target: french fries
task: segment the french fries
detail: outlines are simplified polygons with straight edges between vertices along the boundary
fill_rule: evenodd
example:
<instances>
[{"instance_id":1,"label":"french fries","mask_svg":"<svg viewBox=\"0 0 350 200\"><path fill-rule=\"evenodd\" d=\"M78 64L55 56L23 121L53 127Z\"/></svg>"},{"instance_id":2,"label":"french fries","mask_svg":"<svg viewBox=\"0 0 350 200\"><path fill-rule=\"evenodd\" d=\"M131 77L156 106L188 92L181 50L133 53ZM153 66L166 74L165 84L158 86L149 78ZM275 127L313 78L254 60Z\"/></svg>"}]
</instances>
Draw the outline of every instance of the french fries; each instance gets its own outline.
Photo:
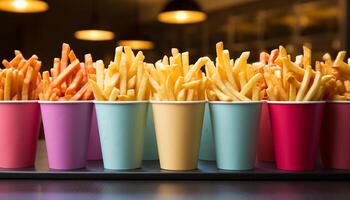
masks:
<instances>
[{"instance_id":1,"label":"french fries","mask_svg":"<svg viewBox=\"0 0 350 200\"><path fill-rule=\"evenodd\" d=\"M67 43L63 43L62 47L61 58L54 58L53 67L48 71L43 72L41 81L39 85L39 94L38 96L40 100L55 101L65 101L69 100L73 101L80 100L92 100L93 98L92 90L89 85L88 81L88 77L96 77L96 70L92 59L91 54L85 54L85 62L81 63L73 51ZM23 89L25 86L23 84Z\"/></svg>"},{"instance_id":2,"label":"french fries","mask_svg":"<svg viewBox=\"0 0 350 200\"><path fill-rule=\"evenodd\" d=\"M145 57L141 51L140 51L135 55L130 47L126 46L124 47L117 47L115 51L115 57L113 61L109 64L108 68L105 68L103 61L100 60L96 62L96 80L89 78L89 84L92 90L96 100L101 101L127 101L144 100L148 100L151 94L150 89L149 77L151 76L150 73L155 73L149 68L154 68L153 65L143 62ZM153 72L148 72L149 69Z\"/></svg>"},{"instance_id":3,"label":"french fries","mask_svg":"<svg viewBox=\"0 0 350 200\"><path fill-rule=\"evenodd\" d=\"M247 63L250 54L249 52L245 52L234 62L230 60L230 56L228 50L224 50L222 41L216 44L217 60L218 61L215 68L213 61L207 60L206 66L207 78L209 82L206 88L207 99L211 101L217 100L224 101L254 101L261 100L260 93L262 89L261 85L263 81L263 74L259 72L259 70L252 65ZM261 58L267 61L267 59L263 55Z\"/></svg>"},{"instance_id":4,"label":"french fries","mask_svg":"<svg viewBox=\"0 0 350 200\"><path fill-rule=\"evenodd\" d=\"M38 88L40 81L40 73L41 63L36 55L31 56L29 59L25 59L20 51L15 50L15 57L11 61L3 60L2 63L5 69L0 69L0 100L4 100L8 101L13 100L36 100L38 97Z\"/></svg>"},{"instance_id":5,"label":"french fries","mask_svg":"<svg viewBox=\"0 0 350 200\"><path fill-rule=\"evenodd\" d=\"M267 86L266 93L269 100L278 101L314 101L323 100L325 95L325 88L327 84L333 77L329 75L325 75L321 67L321 63L317 62L314 68L311 65L311 50L304 46L303 49L303 55L298 55L293 63L291 60L291 56L287 54L287 52L283 46L279 46L279 50L273 50L270 54L278 54L275 60L270 60L269 64L264 66L264 78ZM268 58L271 55L267 55Z\"/></svg>"},{"instance_id":6,"label":"french fries","mask_svg":"<svg viewBox=\"0 0 350 200\"><path fill-rule=\"evenodd\" d=\"M189 52L179 53L178 49L174 48L172 50L172 56L168 57L164 55L163 59L156 62L155 65L156 68L150 67L146 67L146 74L148 78L151 87L152 95L152 100L169 101L190 101L205 100L205 90L207 82L207 77L202 73L201 68L203 68L210 59L207 57L203 57L197 60L196 64L190 65L189 62Z\"/></svg>"}]
</instances>

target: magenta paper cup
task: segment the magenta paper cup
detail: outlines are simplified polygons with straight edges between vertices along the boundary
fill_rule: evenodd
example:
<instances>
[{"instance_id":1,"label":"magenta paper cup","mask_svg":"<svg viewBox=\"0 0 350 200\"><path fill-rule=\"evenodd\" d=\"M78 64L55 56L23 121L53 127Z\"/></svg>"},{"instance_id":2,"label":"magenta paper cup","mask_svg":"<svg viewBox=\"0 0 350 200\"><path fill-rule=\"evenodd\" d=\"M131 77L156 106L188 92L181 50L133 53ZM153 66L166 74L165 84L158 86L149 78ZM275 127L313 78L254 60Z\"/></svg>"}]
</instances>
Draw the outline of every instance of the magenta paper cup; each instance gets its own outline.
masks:
<instances>
[{"instance_id":1,"label":"magenta paper cup","mask_svg":"<svg viewBox=\"0 0 350 200\"><path fill-rule=\"evenodd\" d=\"M40 107L37 101L0 101L0 168L23 168L30 167L34 166L39 130L40 120Z\"/></svg>"},{"instance_id":2,"label":"magenta paper cup","mask_svg":"<svg viewBox=\"0 0 350 200\"><path fill-rule=\"evenodd\" d=\"M268 103L270 114L275 150L276 165L278 169L293 171L306 171L315 169L318 148L324 107L325 103L324 101L296 102L287 102L269 101Z\"/></svg>"},{"instance_id":3,"label":"magenta paper cup","mask_svg":"<svg viewBox=\"0 0 350 200\"><path fill-rule=\"evenodd\" d=\"M335 169L350 170L350 133L349 128L350 106L350 102L346 101L333 101L326 103L321 136L320 147L321 159L324 167L329 168Z\"/></svg>"},{"instance_id":4,"label":"magenta paper cup","mask_svg":"<svg viewBox=\"0 0 350 200\"><path fill-rule=\"evenodd\" d=\"M93 106L91 123L90 134L88 146L87 160L101 160L102 158L102 156L101 147L99 134L97 120L95 108L95 106Z\"/></svg>"},{"instance_id":5,"label":"magenta paper cup","mask_svg":"<svg viewBox=\"0 0 350 200\"><path fill-rule=\"evenodd\" d=\"M48 156L49 168L53 169L66 170L84 168L86 164L87 154L87 149L89 140L91 117L93 104L88 101L71 101L61 102L39 101L41 109L42 116L45 135L45 140Z\"/></svg>"},{"instance_id":6,"label":"magenta paper cup","mask_svg":"<svg viewBox=\"0 0 350 200\"><path fill-rule=\"evenodd\" d=\"M275 159L274 153L273 136L271 128L270 116L267 101L264 101L262 105L262 109L260 119L260 124L258 140L257 153L257 160L260 161L273 162Z\"/></svg>"}]
</instances>

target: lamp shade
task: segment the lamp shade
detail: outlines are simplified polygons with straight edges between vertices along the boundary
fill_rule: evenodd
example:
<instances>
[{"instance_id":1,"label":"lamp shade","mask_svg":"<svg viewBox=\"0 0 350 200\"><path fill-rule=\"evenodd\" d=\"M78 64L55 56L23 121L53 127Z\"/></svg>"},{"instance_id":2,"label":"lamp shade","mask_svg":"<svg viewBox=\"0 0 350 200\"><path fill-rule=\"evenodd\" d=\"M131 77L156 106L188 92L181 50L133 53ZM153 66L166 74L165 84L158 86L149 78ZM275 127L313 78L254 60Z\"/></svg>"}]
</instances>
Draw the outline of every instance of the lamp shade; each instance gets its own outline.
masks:
<instances>
[{"instance_id":1,"label":"lamp shade","mask_svg":"<svg viewBox=\"0 0 350 200\"><path fill-rule=\"evenodd\" d=\"M19 13L35 13L44 12L48 10L49 8L49 6L47 2L40 0L0 0L0 9L1 11Z\"/></svg>"},{"instance_id":2,"label":"lamp shade","mask_svg":"<svg viewBox=\"0 0 350 200\"><path fill-rule=\"evenodd\" d=\"M158 15L158 19L159 21L164 23L179 24L185 24L196 23L204 21L207 17L206 13L202 10L198 3L193 0L171 0L165 7Z\"/></svg>"}]
</instances>

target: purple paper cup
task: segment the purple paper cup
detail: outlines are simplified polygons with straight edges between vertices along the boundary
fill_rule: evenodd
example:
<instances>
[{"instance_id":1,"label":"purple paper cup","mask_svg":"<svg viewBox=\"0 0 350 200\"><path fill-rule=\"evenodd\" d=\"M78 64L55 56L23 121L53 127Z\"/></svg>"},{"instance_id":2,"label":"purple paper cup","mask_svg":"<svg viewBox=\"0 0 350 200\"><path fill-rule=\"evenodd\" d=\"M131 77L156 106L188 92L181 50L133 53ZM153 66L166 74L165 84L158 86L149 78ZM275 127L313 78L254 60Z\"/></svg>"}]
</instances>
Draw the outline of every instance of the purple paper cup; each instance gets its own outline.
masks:
<instances>
[{"instance_id":1,"label":"purple paper cup","mask_svg":"<svg viewBox=\"0 0 350 200\"><path fill-rule=\"evenodd\" d=\"M48 156L49 168L53 169L66 170L84 168L86 164L87 154L87 149L89 140L91 117L93 105L90 101L69 101L63 102L39 101L41 109L43 123L45 136L45 140Z\"/></svg>"},{"instance_id":2,"label":"purple paper cup","mask_svg":"<svg viewBox=\"0 0 350 200\"><path fill-rule=\"evenodd\" d=\"M102 156L101 147L99 134L97 120L96 113L94 105L93 107L91 123L90 135L89 140L88 147L87 160L101 160L102 158Z\"/></svg>"}]
</instances>

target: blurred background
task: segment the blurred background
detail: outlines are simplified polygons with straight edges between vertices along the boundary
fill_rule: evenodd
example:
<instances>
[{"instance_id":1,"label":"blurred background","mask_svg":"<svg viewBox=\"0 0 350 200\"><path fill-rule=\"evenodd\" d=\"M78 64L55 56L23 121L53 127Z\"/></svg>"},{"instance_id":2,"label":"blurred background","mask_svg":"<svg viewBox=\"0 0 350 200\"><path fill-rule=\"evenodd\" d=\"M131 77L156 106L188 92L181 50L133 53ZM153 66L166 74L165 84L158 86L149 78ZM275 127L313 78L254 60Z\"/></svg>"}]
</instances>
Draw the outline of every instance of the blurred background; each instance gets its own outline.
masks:
<instances>
[{"instance_id":1,"label":"blurred background","mask_svg":"<svg viewBox=\"0 0 350 200\"><path fill-rule=\"evenodd\" d=\"M215 57L215 43L221 40L236 58L243 51L252 51L251 61L257 60L260 51L269 51L283 44L293 56L301 53L303 44L313 49L313 60L320 59L325 52L329 52L333 56L341 49L350 50L349 38L350 34L350 6L348 0L203 0L75 0L66 1L58 0L40 1L38 7L35 0L0 0L0 59L13 57L13 49L19 49L28 57L32 54L37 54L43 62L43 68L47 69L52 66L53 58L60 56L62 41L70 44L81 60L85 53L93 53L94 60L101 59L108 63L113 58L115 46L134 40L135 48L143 49L147 62L154 62L159 59L165 54L170 54L171 47L176 47L183 51L189 51L192 62L200 56L205 56ZM81 30L91 30L105 30L101 36L96 32L77 32ZM186 9L194 12L185 13ZM170 15L175 13L175 17Z\"/></svg>"}]
</instances>

